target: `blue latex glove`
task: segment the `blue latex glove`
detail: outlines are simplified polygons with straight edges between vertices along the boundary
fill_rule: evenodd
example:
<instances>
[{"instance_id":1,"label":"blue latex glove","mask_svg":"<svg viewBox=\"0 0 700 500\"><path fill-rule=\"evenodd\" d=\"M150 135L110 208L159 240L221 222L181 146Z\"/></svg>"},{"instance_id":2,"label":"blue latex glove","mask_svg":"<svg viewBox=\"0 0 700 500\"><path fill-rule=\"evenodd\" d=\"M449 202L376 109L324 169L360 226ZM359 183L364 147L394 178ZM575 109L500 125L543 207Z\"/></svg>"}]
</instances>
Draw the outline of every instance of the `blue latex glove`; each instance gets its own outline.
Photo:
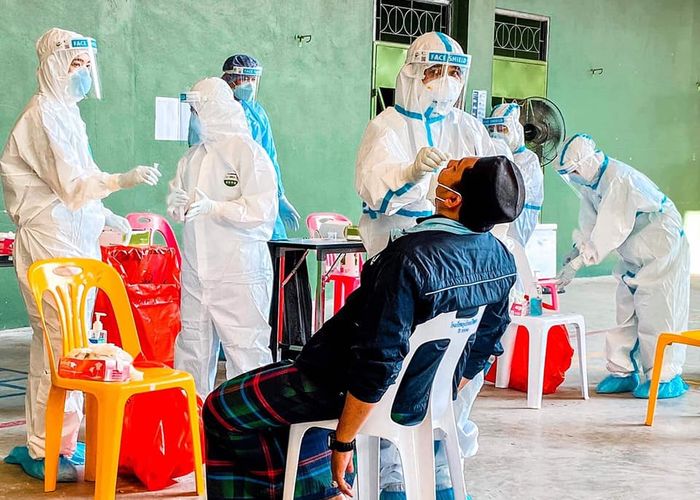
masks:
<instances>
[{"instance_id":1,"label":"blue latex glove","mask_svg":"<svg viewBox=\"0 0 700 500\"><path fill-rule=\"evenodd\" d=\"M279 199L279 213L281 218L284 223L285 227L289 230L295 231L299 229L300 216L292 204L287 200L286 196L282 195Z\"/></svg>"}]
</instances>

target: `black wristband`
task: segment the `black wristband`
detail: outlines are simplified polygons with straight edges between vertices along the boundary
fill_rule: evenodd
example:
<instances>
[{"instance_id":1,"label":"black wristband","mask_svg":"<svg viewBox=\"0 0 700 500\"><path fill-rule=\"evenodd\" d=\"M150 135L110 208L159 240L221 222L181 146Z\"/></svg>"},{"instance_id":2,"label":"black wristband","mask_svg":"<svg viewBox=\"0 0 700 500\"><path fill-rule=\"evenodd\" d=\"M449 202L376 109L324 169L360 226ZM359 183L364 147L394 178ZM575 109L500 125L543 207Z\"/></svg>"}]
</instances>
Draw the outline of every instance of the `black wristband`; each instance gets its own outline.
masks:
<instances>
[{"instance_id":1,"label":"black wristband","mask_svg":"<svg viewBox=\"0 0 700 500\"><path fill-rule=\"evenodd\" d=\"M348 443L336 440L336 431L330 431L328 438L328 449L339 452L349 452L355 450L356 441L354 440Z\"/></svg>"}]
</instances>

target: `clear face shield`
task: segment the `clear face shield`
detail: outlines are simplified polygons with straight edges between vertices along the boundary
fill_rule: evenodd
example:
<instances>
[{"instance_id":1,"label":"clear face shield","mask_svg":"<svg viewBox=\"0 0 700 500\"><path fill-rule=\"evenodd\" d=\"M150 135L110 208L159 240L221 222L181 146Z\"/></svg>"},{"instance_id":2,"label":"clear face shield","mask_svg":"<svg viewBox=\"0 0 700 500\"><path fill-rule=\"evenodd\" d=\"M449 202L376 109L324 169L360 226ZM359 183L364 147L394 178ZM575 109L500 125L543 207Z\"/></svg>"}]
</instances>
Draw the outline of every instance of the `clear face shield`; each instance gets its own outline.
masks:
<instances>
[{"instance_id":1,"label":"clear face shield","mask_svg":"<svg viewBox=\"0 0 700 500\"><path fill-rule=\"evenodd\" d=\"M509 130L504 117L491 117L485 118L482 121L495 145L498 153L512 160L513 158L512 152L508 142L508 136Z\"/></svg>"},{"instance_id":2,"label":"clear face shield","mask_svg":"<svg viewBox=\"0 0 700 500\"><path fill-rule=\"evenodd\" d=\"M580 188L588 185L588 183L583 176L579 174L576 168L570 169L568 170L563 167L558 167L557 172L568 187L575 193L578 198L581 198Z\"/></svg>"},{"instance_id":3,"label":"clear face shield","mask_svg":"<svg viewBox=\"0 0 700 500\"><path fill-rule=\"evenodd\" d=\"M446 52L424 51L417 51L412 62L421 64L425 66L423 73L422 83L426 91L426 103L432 107L432 112L438 115L446 115L453 106L461 109L464 103L464 98L471 60L471 56L464 54L455 54Z\"/></svg>"},{"instance_id":4,"label":"clear face shield","mask_svg":"<svg viewBox=\"0 0 700 500\"><path fill-rule=\"evenodd\" d=\"M195 91L187 91L180 93L179 99L180 103L179 110L179 137L184 141L186 137L189 147L201 143L201 125L195 109L196 104L201 101L200 93Z\"/></svg>"},{"instance_id":5,"label":"clear face shield","mask_svg":"<svg viewBox=\"0 0 700 500\"><path fill-rule=\"evenodd\" d=\"M75 98L82 98L87 96L91 96L97 99L102 99L101 84L98 68L97 55L97 42L92 38L87 37L85 38L74 38L67 41L67 45L62 48L65 50L69 50L71 55L75 54L70 61L69 70L69 91Z\"/></svg>"},{"instance_id":6,"label":"clear face shield","mask_svg":"<svg viewBox=\"0 0 700 500\"><path fill-rule=\"evenodd\" d=\"M248 67L236 66L231 69L224 71L224 79L232 88L235 98L239 101L251 101L256 100L262 74L263 67Z\"/></svg>"}]
</instances>

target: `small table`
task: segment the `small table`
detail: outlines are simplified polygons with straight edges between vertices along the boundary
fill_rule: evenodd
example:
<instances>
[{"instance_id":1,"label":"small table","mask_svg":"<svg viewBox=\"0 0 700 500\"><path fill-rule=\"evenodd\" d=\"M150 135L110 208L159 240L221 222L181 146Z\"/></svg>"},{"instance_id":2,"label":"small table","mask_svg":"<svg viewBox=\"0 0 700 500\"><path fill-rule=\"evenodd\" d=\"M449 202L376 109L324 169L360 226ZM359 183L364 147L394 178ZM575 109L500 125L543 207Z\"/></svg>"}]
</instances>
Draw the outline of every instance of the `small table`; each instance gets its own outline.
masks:
<instances>
[{"instance_id":1,"label":"small table","mask_svg":"<svg viewBox=\"0 0 700 500\"><path fill-rule=\"evenodd\" d=\"M283 333L284 297L284 287L300 267L304 263L309 251L315 251L317 263L317 285L315 294L314 333L322 326L324 318L326 276L331 272L342 255L349 253L360 253L366 251L362 241L294 238L285 240L270 241L268 246L272 249L274 259L279 260L277 268L279 272L275 278L278 284L277 325L277 341L272 350L273 359L276 360ZM285 277L285 252L303 250L303 255L296 263L289 275ZM324 276L323 265L327 256L332 254L339 254L338 258Z\"/></svg>"}]
</instances>

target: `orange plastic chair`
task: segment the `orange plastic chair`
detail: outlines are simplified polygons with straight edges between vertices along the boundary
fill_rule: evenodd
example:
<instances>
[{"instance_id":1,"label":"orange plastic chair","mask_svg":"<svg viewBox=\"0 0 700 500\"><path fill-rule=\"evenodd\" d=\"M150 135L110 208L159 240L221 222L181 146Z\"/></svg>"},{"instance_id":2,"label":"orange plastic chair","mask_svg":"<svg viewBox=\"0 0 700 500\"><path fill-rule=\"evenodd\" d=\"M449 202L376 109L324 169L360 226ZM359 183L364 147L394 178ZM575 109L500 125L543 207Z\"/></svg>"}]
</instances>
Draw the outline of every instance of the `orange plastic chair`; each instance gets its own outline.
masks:
<instances>
[{"instance_id":1,"label":"orange plastic chair","mask_svg":"<svg viewBox=\"0 0 700 500\"><path fill-rule=\"evenodd\" d=\"M98 288L105 292L111 301L125 351L135 358L140 354L141 350L125 288L117 272L110 266L97 260L77 258L61 258L35 262L28 271L29 283L43 323L44 339L51 368L52 384L47 405L46 424L45 492L55 491L57 475L66 391L77 390L86 393L86 449L85 480L95 482L95 500L115 499L115 494L124 411L128 399L133 395L175 388L183 390L187 394L194 455L197 494L204 494L203 465L195 384L191 374L167 368L144 368L144 381L114 382L103 382L60 377L57 371L57 358L76 348L88 346L87 325L87 299L91 288ZM62 337L62 352L54 352L47 331L43 297L46 292L55 300Z\"/></svg>"},{"instance_id":2,"label":"orange plastic chair","mask_svg":"<svg viewBox=\"0 0 700 500\"><path fill-rule=\"evenodd\" d=\"M166 219L160 215L149 213L130 213L126 217L133 230L151 230L151 245L153 242L153 233L157 232L162 235L168 247L174 249L179 266L181 266L181 255L178 243L172 228Z\"/></svg>"},{"instance_id":3,"label":"orange plastic chair","mask_svg":"<svg viewBox=\"0 0 700 500\"><path fill-rule=\"evenodd\" d=\"M360 286L360 274L363 264L361 256L359 256L358 274L349 274L339 269L327 276L325 282L333 282L334 288L334 315L343 306L348 296L356 289ZM341 214L328 212L316 212L308 215L306 221L307 229L311 238L315 238L320 237L319 230L322 223L327 222L335 222L351 224L351 220ZM336 260L336 255L328 255L326 261L326 268L329 269L333 266Z\"/></svg>"},{"instance_id":4,"label":"orange plastic chair","mask_svg":"<svg viewBox=\"0 0 700 500\"><path fill-rule=\"evenodd\" d=\"M650 426L653 424L659 388L662 365L666 347L675 343L679 343L697 347L700 347L700 330L694 330L678 333L662 333L658 338L657 342L649 396L645 425Z\"/></svg>"}]
</instances>

